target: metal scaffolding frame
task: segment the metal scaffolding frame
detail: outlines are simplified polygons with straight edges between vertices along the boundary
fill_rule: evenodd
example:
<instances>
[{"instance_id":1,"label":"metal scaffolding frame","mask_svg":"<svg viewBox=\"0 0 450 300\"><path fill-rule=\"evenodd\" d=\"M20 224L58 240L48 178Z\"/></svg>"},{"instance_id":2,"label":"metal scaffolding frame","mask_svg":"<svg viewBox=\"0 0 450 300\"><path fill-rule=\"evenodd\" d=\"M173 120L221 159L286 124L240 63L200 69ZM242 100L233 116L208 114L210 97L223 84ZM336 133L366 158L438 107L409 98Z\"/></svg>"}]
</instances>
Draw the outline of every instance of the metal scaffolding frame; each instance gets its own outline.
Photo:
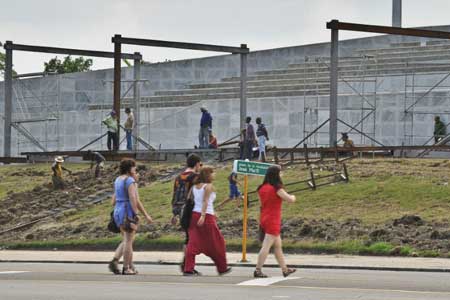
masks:
<instances>
[{"instance_id":1,"label":"metal scaffolding frame","mask_svg":"<svg viewBox=\"0 0 450 300\"><path fill-rule=\"evenodd\" d=\"M423 37L445 39L450 39L450 33L448 32L411 28L407 28L383 26L379 26L363 24L349 23L341 22L337 20L332 20L326 24L326 28L331 30L330 61L331 59L330 76L330 120L329 143L330 146L336 146L337 142L337 129L338 119L337 115L338 85L338 68L339 58L338 54L339 40L339 30L343 30L364 32L388 34Z\"/></svg>"},{"instance_id":2,"label":"metal scaffolding frame","mask_svg":"<svg viewBox=\"0 0 450 300\"><path fill-rule=\"evenodd\" d=\"M115 34L111 40L114 45L114 109L118 114L118 119L120 122L120 115L119 113L121 105L120 97L121 99L121 69L120 65L121 59L122 44L135 45L151 47L158 47L205 51L218 52L225 52L240 55L240 100L240 128L243 128L247 114L247 101L246 97L247 83L247 56L250 51L246 44L241 44L240 47L234 47L218 45L191 43L157 40L123 37L119 34Z\"/></svg>"},{"instance_id":3,"label":"metal scaffolding frame","mask_svg":"<svg viewBox=\"0 0 450 300\"><path fill-rule=\"evenodd\" d=\"M3 139L4 147L4 157L11 157L11 130L13 126L12 114L13 84L13 51L20 51L59 54L74 55L96 57L110 58L127 59L133 59L135 63L135 73L140 72L140 64L143 56L139 53L130 54L124 53L116 54L112 52L99 51L95 50L74 49L54 47L29 45L15 44L11 41L6 41L4 45L5 53L5 69L4 76L5 92L4 115L4 141Z\"/></svg>"}]
</instances>

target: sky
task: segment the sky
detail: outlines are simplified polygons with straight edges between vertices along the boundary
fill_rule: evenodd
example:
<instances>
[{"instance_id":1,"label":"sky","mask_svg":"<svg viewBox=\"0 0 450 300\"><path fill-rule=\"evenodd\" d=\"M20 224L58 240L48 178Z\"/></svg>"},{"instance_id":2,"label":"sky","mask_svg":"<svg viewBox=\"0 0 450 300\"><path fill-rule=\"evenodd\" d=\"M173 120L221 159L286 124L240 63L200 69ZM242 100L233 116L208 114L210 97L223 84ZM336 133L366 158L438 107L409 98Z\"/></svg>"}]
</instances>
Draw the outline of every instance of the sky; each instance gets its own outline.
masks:
<instances>
[{"instance_id":1,"label":"sky","mask_svg":"<svg viewBox=\"0 0 450 300\"><path fill-rule=\"evenodd\" d=\"M235 46L246 43L251 51L314 43L326 42L330 41L330 32L326 28L326 22L335 19L345 22L361 23L390 26L392 15L392 0L216 0L78 0L74 1L62 0L0 0L0 41L12 40L13 42L23 44L108 51L113 51L112 36L118 34L128 37ZM450 0L403 0L403 27L411 27L449 24ZM210 52L123 45L123 52L142 52L145 61L156 62L208 56L219 54ZM39 72L43 70L43 63L57 55L15 51L14 57L14 68L19 73ZM113 68L113 60L95 58L93 69ZM340 39L368 36L366 33L340 32Z\"/></svg>"}]
</instances>

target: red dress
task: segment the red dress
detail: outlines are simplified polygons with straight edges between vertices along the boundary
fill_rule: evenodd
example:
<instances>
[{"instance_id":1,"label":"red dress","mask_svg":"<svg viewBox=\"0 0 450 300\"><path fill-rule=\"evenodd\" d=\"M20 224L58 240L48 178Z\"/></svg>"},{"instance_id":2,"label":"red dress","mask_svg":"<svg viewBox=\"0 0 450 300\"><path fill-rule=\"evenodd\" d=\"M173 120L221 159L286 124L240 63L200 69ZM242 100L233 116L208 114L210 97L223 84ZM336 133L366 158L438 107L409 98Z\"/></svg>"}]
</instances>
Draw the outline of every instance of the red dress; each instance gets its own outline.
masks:
<instances>
[{"instance_id":1,"label":"red dress","mask_svg":"<svg viewBox=\"0 0 450 300\"><path fill-rule=\"evenodd\" d=\"M261 204L260 223L261 228L263 229L265 233L277 236L280 235L281 227L281 215L282 199L277 194L278 189L271 185L267 183L260 188L258 192Z\"/></svg>"}]
</instances>

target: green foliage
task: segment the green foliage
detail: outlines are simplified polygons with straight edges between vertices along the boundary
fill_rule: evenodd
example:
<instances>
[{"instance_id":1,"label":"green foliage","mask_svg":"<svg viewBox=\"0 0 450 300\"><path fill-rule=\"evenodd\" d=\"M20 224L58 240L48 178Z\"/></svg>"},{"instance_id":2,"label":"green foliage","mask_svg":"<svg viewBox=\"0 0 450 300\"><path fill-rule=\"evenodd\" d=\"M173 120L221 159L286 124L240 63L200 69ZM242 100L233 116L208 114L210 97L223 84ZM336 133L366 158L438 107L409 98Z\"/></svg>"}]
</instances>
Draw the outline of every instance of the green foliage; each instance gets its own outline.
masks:
<instances>
[{"instance_id":1,"label":"green foliage","mask_svg":"<svg viewBox=\"0 0 450 300\"><path fill-rule=\"evenodd\" d=\"M44 63L45 68L44 71L47 72L55 72L59 74L89 71L93 63L93 59L86 59L82 57L74 58L73 60L70 55L65 57L62 62L57 56L49 61Z\"/></svg>"},{"instance_id":2,"label":"green foliage","mask_svg":"<svg viewBox=\"0 0 450 300\"><path fill-rule=\"evenodd\" d=\"M3 76L4 76L5 64L5 60L6 58L4 53L0 52L0 75ZM18 74L13 70L13 76Z\"/></svg>"}]
</instances>

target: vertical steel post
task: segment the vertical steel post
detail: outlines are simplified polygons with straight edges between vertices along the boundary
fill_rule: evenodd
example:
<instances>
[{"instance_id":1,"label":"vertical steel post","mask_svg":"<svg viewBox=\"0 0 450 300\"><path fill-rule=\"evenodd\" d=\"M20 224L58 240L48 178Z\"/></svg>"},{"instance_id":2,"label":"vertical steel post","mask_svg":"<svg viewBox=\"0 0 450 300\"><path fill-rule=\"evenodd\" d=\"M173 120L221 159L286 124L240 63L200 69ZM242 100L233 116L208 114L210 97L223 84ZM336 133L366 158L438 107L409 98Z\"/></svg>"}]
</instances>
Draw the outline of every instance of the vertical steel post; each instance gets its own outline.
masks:
<instances>
[{"instance_id":1,"label":"vertical steel post","mask_svg":"<svg viewBox=\"0 0 450 300\"><path fill-rule=\"evenodd\" d=\"M330 80L330 106L329 141L329 146L334 147L337 142L337 111L338 89L338 46L339 41L338 34L339 31L336 29L331 29L331 57Z\"/></svg>"},{"instance_id":2,"label":"vertical steel post","mask_svg":"<svg viewBox=\"0 0 450 300\"><path fill-rule=\"evenodd\" d=\"M240 56L240 111L240 130L242 130L245 126L245 120L247 116L247 99L246 95L247 85L247 54L245 53L241 53ZM247 44L241 44L241 48L247 48Z\"/></svg>"},{"instance_id":3,"label":"vertical steel post","mask_svg":"<svg viewBox=\"0 0 450 300\"><path fill-rule=\"evenodd\" d=\"M140 103L140 82L141 74L140 70L141 66L141 62L140 59L135 59L134 62L134 94L133 92L134 98L134 121L133 136L134 134L133 143L133 148L136 152L137 151L139 146L138 143L139 143L137 137L139 137L140 111L141 106ZM140 55L137 52L133 54Z\"/></svg>"},{"instance_id":4,"label":"vertical steel post","mask_svg":"<svg viewBox=\"0 0 450 300\"><path fill-rule=\"evenodd\" d=\"M11 157L11 133L12 111L12 86L13 68L12 70L13 62L13 51L11 47L12 42L7 40L4 46L5 50L5 65L4 86L5 94L4 113L5 117L4 126L4 150L3 157Z\"/></svg>"},{"instance_id":5,"label":"vertical steel post","mask_svg":"<svg viewBox=\"0 0 450 300\"><path fill-rule=\"evenodd\" d=\"M392 5L393 3L392 16L392 27L402 27L402 0L393 0Z\"/></svg>"},{"instance_id":6,"label":"vertical steel post","mask_svg":"<svg viewBox=\"0 0 450 300\"><path fill-rule=\"evenodd\" d=\"M242 249L242 257L241 262L247 262L247 255L246 257L247 251L247 225L248 219L247 221L248 215L248 176L247 173L244 177L244 193L243 214L243 228Z\"/></svg>"},{"instance_id":7,"label":"vertical steel post","mask_svg":"<svg viewBox=\"0 0 450 300\"><path fill-rule=\"evenodd\" d=\"M114 46L114 75L113 94L114 100L113 105L113 109L117 115L117 120L120 125L120 118L121 86L121 43L117 40L121 38L121 35L115 35L113 40ZM119 129L117 138L120 142L120 131Z\"/></svg>"}]
</instances>

